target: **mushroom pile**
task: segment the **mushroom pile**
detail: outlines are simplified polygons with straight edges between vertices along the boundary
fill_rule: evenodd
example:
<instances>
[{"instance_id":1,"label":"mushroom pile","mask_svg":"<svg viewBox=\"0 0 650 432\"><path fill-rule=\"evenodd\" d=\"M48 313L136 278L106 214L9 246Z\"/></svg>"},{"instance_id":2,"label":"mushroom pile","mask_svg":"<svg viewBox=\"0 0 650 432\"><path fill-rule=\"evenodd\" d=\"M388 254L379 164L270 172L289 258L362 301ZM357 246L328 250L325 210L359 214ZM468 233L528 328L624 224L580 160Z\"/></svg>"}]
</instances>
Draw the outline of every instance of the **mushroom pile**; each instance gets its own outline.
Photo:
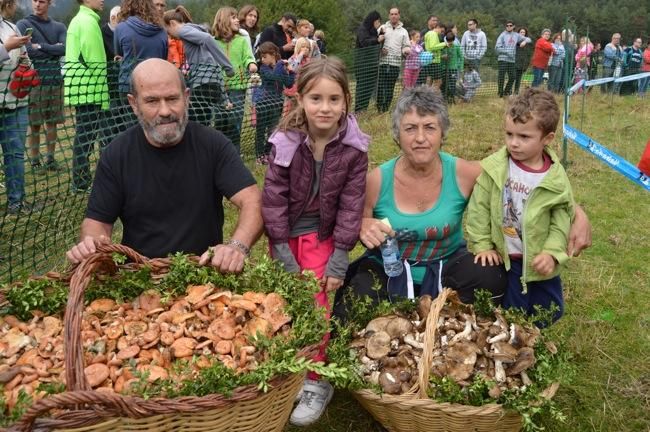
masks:
<instances>
[{"instance_id":1,"label":"mushroom pile","mask_svg":"<svg viewBox=\"0 0 650 432\"><path fill-rule=\"evenodd\" d=\"M291 317L285 313L286 302L276 293L247 292L241 295L226 291L218 291L213 284L188 286L187 295L164 305L158 292L154 291L145 292L130 303L119 304L109 299L99 299L92 302L85 308L81 326L81 341L84 348L85 376L90 386L96 390L127 394L133 391L131 385L138 381L136 370L150 382L170 378L179 382L192 377L171 367L176 360L188 360L194 374L218 360L238 374L253 370L266 359L266 354L257 350L254 343L260 335L271 337L277 334L289 334ZM0 379L7 407L10 411L16 403L20 389L36 399L43 397L45 393L37 390L41 383L64 383L63 324L59 318L36 314L30 322L25 323L12 316L0 317Z\"/></svg>"},{"instance_id":2,"label":"mushroom pile","mask_svg":"<svg viewBox=\"0 0 650 432\"><path fill-rule=\"evenodd\" d=\"M449 377L463 387L470 386L475 375L482 375L485 379L497 383L490 389L490 396L497 399L505 389L519 388L532 383L526 371L536 363L534 347L540 336L537 326L508 323L497 308L490 318L477 316L471 305L464 305L453 293L441 310L437 320L434 341L426 345L431 349L430 375L442 378ZM411 388L417 378L424 347L424 335L427 317L432 303L431 296L422 296L415 312L408 317L388 316L374 319L352 340L351 347L357 350L357 355L362 365L361 369L367 382L380 385L385 393L400 394ZM546 342L547 349L554 354L557 350L552 342Z\"/></svg>"},{"instance_id":3,"label":"mushroom pile","mask_svg":"<svg viewBox=\"0 0 650 432\"><path fill-rule=\"evenodd\" d=\"M350 347L356 351L357 356L361 363L361 371L366 382L380 386L385 393L392 394L401 394L406 392L416 383L418 375L418 364L422 356L424 345L423 341L426 321L420 318L427 316L431 303L431 297L420 302L418 309L408 316L393 315L378 317L369 322L365 328L355 334Z\"/></svg>"}]
</instances>

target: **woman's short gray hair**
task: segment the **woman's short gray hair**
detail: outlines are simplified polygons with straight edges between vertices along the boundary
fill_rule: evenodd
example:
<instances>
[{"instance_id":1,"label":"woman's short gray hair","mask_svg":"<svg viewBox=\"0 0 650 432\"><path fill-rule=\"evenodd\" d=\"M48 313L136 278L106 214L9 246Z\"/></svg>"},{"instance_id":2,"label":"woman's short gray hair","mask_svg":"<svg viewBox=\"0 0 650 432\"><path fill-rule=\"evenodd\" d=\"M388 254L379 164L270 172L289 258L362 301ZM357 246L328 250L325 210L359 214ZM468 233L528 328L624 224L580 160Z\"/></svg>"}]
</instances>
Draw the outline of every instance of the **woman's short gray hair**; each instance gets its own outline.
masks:
<instances>
[{"instance_id":1,"label":"woman's short gray hair","mask_svg":"<svg viewBox=\"0 0 650 432\"><path fill-rule=\"evenodd\" d=\"M441 127L443 140L445 138L450 126L450 122L446 103L439 91L427 86L419 86L402 91L392 115L392 130L395 141L399 143L400 124L404 115L414 110L419 116L432 115L437 117Z\"/></svg>"}]
</instances>

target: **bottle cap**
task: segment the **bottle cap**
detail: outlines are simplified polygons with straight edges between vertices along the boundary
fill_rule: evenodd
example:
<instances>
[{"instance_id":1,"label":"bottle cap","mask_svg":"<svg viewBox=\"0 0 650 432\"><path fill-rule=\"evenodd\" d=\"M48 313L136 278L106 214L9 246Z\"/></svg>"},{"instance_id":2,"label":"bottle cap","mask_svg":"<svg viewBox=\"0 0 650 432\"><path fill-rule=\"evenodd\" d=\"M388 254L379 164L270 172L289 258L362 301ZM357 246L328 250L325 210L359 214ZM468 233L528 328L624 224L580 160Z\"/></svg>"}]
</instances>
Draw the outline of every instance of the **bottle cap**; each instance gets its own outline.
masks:
<instances>
[{"instance_id":1,"label":"bottle cap","mask_svg":"<svg viewBox=\"0 0 650 432\"><path fill-rule=\"evenodd\" d=\"M380 221L386 225L391 229L392 229L391 223L390 222L388 218L384 218L380 220Z\"/></svg>"}]
</instances>

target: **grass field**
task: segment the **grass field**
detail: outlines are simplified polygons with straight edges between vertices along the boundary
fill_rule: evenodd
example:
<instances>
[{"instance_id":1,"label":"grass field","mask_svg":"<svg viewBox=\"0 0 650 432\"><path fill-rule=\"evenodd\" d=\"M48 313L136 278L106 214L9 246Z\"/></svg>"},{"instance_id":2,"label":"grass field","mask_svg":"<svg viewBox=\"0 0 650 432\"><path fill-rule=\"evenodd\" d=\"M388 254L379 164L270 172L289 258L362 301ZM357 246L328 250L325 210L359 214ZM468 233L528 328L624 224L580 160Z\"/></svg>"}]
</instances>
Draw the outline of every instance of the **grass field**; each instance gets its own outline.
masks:
<instances>
[{"instance_id":1,"label":"grass field","mask_svg":"<svg viewBox=\"0 0 650 432\"><path fill-rule=\"evenodd\" d=\"M650 286L650 194L609 169L573 144L569 144L569 174L576 198L590 217L593 227L593 246L571 262L563 274L566 302L566 315L550 330L554 339L565 345L572 355L576 371L574 381L563 385L555 398L567 416L567 423L555 424L542 420L548 431L633 431L650 432ZM53 248L47 245L71 244L84 210L86 196L67 194L68 180L65 170L62 176L35 177L28 173L27 186L38 190L47 206L41 214L13 223L8 219L2 219L0 254L6 258L0 267L7 266L9 259L28 262L45 262L48 269L63 266L63 247ZM613 98L595 93L574 97L571 122L603 144L636 163L650 134L650 102L632 97ZM502 146L503 100L481 95L473 103L455 105L450 108L452 127L443 150L467 159L481 159ZM329 409L318 424L307 428L287 427L287 431L321 432L374 431L373 421L346 391L337 391ZM390 135L390 118L372 111L360 116L361 127L374 138L370 152L371 168L398 154L399 150ZM233 206L227 204L226 238L236 220ZM254 248L254 255L265 254L268 248L263 238ZM20 258L10 255L17 241L24 241ZM262 167L250 165L261 185L264 173ZM561 132L555 142L557 151L561 150ZM362 251L358 247L352 254L357 255ZM65 135L74 133L66 127Z\"/></svg>"},{"instance_id":2,"label":"grass field","mask_svg":"<svg viewBox=\"0 0 650 432\"><path fill-rule=\"evenodd\" d=\"M650 194L609 169L573 144L569 144L569 174L577 200L589 215L593 228L593 246L578 258L573 259L563 274L566 302L566 314L550 331L554 339L561 342L572 354L576 372L574 382L561 386L556 398L567 417L566 423L554 424L547 419L541 420L548 431L650 432L650 312L647 307L650 302ZM584 131L603 144L636 163L650 134L650 102L633 98L612 98L595 93L586 96L584 115L581 111L581 96L574 97L571 124L581 124ZM452 129L443 149L467 159L480 159L501 146L504 101L492 98L479 98L476 103L451 106ZM340 391L335 396L327 412L318 424L307 428L287 427L287 431L321 432L374 431L373 421L348 392ZM372 167L399 153L388 131L390 127L388 116L369 113L360 118L361 127L374 138L370 153ZM561 132L555 142L557 151L561 151Z\"/></svg>"}]
</instances>

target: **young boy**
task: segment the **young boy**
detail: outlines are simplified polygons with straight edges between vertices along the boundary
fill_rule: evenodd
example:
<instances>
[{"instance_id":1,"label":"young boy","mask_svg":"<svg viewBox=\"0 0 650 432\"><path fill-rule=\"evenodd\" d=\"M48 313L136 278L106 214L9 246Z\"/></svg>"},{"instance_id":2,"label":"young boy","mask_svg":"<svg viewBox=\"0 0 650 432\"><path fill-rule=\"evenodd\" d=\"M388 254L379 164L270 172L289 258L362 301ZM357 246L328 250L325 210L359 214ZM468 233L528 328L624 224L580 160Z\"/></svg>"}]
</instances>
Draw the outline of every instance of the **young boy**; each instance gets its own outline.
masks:
<instances>
[{"instance_id":1,"label":"young boy","mask_svg":"<svg viewBox=\"0 0 650 432\"><path fill-rule=\"evenodd\" d=\"M276 45L270 42L263 42L258 48L258 52L261 58L260 74L262 81L262 85L254 90L253 99L256 109L257 122L256 127L256 146L257 164L266 165L271 146L267 142L268 136L277 125L282 112L283 102L283 89L293 86L295 74L288 67L287 63L280 60L281 56L279 49Z\"/></svg>"},{"instance_id":2,"label":"young boy","mask_svg":"<svg viewBox=\"0 0 650 432\"><path fill-rule=\"evenodd\" d=\"M505 118L506 146L481 162L482 172L473 191L468 207L467 231L470 250L476 255L475 262L492 265L504 263L508 277L508 284L503 302L504 308L519 308L531 315L536 304L548 310L554 304L560 307L553 320L559 319L563 313L563 299L561 281L559 277L560 267L568 261L567 249L568 235L574 212L573 196L568 178L557 156L548 146L553 141L560 114L556 100L550 92L536 88L529 88L509 101Z\"/></svg>"},{"instance_id":3,"label":"young boy","mask_svg":"<svg viewBox=\"0 0 650 432\"><path fill-rule=\"evenodd\" d=\"M452 104L455 102L456 90L456 84L458 72L463 69L463 61L462 52L460 46L455 43L456 38L453 31L449 30L445 36L445 41L446 45L442 53L442 62L441 64L444 71L443 76L442 86L441 90L448 104Z\"/></svg>"},{"instance_id":4,"label":"young boy","mask_svg":"<svg viewBox=\"0 0 650 432\"><path fill-rule=\"evenodd\" d=\"M462 84L464 89L464 94L462 95L463 101L470 102L476 94L477 90L482 84L480 76L476 68L476 64L473 62L468 62L464 64L465 68L465 71Z\"/></svg>"}]
</instances>

